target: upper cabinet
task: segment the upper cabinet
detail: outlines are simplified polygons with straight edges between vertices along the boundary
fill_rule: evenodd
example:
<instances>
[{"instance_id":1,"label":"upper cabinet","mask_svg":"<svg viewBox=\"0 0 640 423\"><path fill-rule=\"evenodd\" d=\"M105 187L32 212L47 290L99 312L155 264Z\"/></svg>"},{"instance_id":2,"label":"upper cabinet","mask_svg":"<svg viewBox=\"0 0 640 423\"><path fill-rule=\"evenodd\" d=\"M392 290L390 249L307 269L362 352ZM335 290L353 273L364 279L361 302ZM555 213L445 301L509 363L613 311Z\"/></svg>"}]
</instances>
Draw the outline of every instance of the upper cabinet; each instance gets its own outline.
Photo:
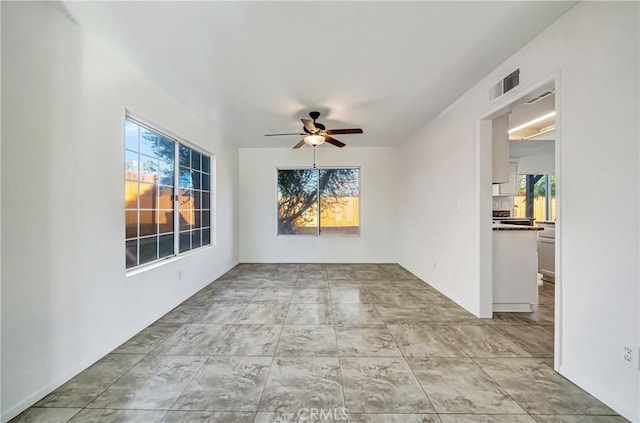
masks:
<instances>
[{"instance_id":1,"label":"upper cabinet","mask_svg":"<svg viewBox=\"0 0 640 423\"><path fill-rule=\"evenodd\" d=\"M508 113L497 118L492 121L492 183L505 183L509 182L509 137L508 133L509 115Z\"/></svg>"},{"instance_id":2,"label":"upper cabinet","mask_svg":"<svg viewBox=\"0 0 640 423\"><path fill-rule=\"evenodd\" d=\"M517 195L518 191L518 172L517 163L508 163L508 181L505 183L493 184L493 196L510 196Z\"/></svg>"},{"instance_id":3,"label":"upper cabinet","mask_svg":"<svg viewBox=\"0 0 640 423\"><path fill-rule=\"evenodd\" d=\"M518 191L518 172L517 163L508 163L508 182L500 184L500 195L517 195Z\"/></svg>"}]
</instances>

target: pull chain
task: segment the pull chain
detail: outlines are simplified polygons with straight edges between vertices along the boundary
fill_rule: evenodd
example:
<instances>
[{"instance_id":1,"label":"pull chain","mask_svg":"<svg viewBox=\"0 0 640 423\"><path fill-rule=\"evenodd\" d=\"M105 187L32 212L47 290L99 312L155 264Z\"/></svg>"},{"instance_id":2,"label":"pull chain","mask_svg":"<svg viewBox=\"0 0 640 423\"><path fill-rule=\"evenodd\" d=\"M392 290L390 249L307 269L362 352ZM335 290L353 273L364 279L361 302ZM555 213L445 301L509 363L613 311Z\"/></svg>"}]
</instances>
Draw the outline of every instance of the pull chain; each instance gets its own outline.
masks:
<instances>
[{"instance_id":1,"label":"pull chain","mask_svg":"<svg viewBox=\"0 0 640 423\"><path fill-rule=\"evenodd\" d=\"M314 145L313 148L313 167L315 170L316 166L316 145Z\"/></svg>"}]
</instances>

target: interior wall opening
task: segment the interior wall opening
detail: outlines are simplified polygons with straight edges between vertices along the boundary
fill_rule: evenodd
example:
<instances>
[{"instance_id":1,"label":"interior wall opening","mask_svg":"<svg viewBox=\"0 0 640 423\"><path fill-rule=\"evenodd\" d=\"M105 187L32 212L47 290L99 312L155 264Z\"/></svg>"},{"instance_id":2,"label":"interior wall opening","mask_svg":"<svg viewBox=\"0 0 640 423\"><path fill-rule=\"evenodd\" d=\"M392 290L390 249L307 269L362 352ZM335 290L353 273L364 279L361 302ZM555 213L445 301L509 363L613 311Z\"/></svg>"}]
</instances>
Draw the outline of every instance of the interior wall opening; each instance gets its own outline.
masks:
<instances>
[{"instance_id":1,"label":"interior wall opening","mask_svg":"<svg viewBox=\"0 0 640 423\"><path fill-rule=\"evenodd\" d=\"M559 157L559 116L558 79L555 75L546 80L522 90L518 97L499 101L478 121L478 159L479 203L480 287L480 310L482 317L492 318L496 312L514 312L539 313L541 318L553 321L554 341L554 369L559 367L562 322L559 318L562 294L560 273L559 246L561 242L560 232ZM504 297L504 287L500 286L501 275L505 275L504 262L504 240L511 231L494 231L496 225L503 226L521 225L537 229L525 244L521 239L505 251L521 253L522 264L510 257L505 260L514 267L506 272L511 278L524 276L518 273L523 267L527 267L526 283L529 288L529 299L535 294L535 300L516 298L522 292L517 292L513 303L502 304L495 299ZM540 304L537 292L530 291L532 280L536 288L546 287L551 291L552 304ZM501 157L504 174L495 179L496 167L496 157ZM496 241L496 232L503 238Z\"/></svg>"}]
</instances>

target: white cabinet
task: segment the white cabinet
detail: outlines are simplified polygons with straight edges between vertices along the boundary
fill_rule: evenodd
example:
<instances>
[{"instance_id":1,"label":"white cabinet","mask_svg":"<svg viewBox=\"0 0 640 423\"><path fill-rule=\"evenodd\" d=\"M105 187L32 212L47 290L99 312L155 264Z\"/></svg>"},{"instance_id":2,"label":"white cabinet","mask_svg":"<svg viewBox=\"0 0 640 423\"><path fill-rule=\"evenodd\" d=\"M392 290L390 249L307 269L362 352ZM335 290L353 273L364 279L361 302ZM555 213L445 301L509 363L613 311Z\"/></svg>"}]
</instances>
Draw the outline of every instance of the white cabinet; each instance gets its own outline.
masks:
<instances>
[{"instance_id":1,"label":"white cabinet","mask_svg":"<svg viewBox=\"0 0 640 423\"><path fill-rule=\"evenodd\" d=\"M508 181L509 173L508 165L509 163L509 155L510 151L508 131L509 115L506 114L497 118L492 121L492 183L504 183Z\"/></svg>"},{"instance_id":2,"label":"white cabinet","mask_svg":"<svg viewBox=\"0 0 640 423\"><path fill-rule=\"evenodd\" d=\"M539 232L538 237L538 271L542 276L542 280L550 282L555 282L555 224L547 222L539 222L537 226L545 228L544 230Z\"/></svg>"},{"instance_id":3,"label":"white cabinet","mask_svg":"<svg viewBox=\"0 0 640 423\"><path fill-rule=\"evenodd\" d=\"M493 312L531 312L531 304L538 304L536 261L536 230L493 230Z\"/></svg>"},{"instance_id":4,"label":"white cabinet","mask_svg":"<svg viewBox=\"0 0 640 423\"><path fill-rule=\"evenodd\" d=\"M508 163L508 181L505 183L493 184L493 196L502 196L517 195L518 191L518 180L517 163Z\"/></svg>"}]
</instances>

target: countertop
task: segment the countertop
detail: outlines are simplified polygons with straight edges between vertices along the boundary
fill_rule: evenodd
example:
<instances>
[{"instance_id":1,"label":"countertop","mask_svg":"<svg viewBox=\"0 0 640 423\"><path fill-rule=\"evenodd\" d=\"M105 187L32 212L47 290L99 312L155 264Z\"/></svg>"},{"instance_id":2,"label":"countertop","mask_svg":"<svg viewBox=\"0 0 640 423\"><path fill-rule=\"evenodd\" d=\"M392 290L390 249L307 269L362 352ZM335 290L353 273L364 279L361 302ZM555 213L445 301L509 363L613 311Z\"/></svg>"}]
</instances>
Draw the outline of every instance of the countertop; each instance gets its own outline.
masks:
<instances>
[{"instance_id":1,"label":"countertop","mask_svg":"<svg viewBox=\"0 0 640 423\"><path fill-rule=\"evenodd\" d=\"M531 226L514 225L494 223L493 225L493 229L494 231L498 230L503 231L539 231L544 230L544 228Z\"/></svg>"}]
</instances>

